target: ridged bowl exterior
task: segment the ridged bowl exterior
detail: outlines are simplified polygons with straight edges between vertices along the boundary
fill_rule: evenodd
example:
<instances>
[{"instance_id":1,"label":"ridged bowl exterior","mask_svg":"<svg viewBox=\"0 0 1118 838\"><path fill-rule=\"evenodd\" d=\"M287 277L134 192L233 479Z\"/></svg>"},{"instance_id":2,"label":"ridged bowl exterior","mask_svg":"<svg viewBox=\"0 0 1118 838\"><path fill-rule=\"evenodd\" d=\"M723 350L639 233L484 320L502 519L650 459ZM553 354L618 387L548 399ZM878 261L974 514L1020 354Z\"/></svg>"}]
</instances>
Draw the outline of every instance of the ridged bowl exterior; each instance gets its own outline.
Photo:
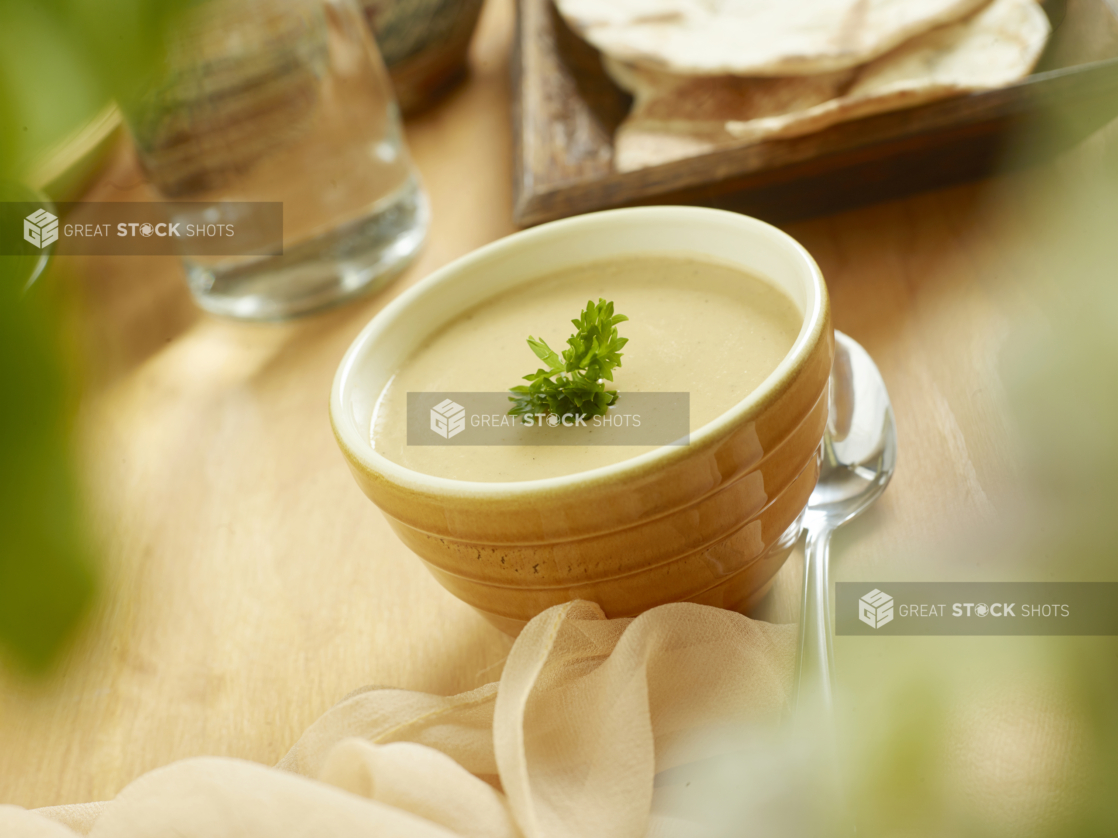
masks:
<instances>
[{"instance_id":1,"label":"ridged bowl exterior","mask_svg":"<svg viewBox=\"0 0 1118 838\"><path fill-rule=\"evenodd\" d=\"M781 540L797 522L818 477L818 452L828 415L828 382L834 350L829 316L823 334L799 372L759 415L703 446L682 448L672 462L619 481L588 482L570 491L545 494L519 502L503 499L430 496L390 482L354 458L346 457L360 487L386 516L393 529L447 590L472 606L505 631L514 631L547 607L576 598L598 602L609 617L631 616L663 603L688 600L731 608L740 607L768 584L792 546ZM783 547L779 560L769 553Z\"/></svg>"}]
</instances>

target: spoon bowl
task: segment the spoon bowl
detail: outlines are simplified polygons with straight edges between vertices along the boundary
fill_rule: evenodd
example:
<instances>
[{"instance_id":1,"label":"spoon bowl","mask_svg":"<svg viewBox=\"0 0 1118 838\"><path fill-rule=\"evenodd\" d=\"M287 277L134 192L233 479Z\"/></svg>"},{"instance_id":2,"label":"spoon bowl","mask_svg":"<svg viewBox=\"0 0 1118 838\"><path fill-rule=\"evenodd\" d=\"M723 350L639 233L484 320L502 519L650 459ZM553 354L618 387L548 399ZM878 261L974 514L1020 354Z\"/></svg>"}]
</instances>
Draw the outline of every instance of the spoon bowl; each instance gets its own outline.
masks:
<instances>
[{"instance_id":1,"label":"spoon bowl","mask_svg":"<svg viewBox=\"0 0 1118 838\"><path fill-rule=\"evenodd\" d=\"M805 514L805 522L812 524L828 523L836 527L854 518L875 502L888 485L896 467L896 427L889 396L879 371L865 349L846 335L836 331L836 352L832 377L831 414L824 439L820 475Z\"/></svg>"}]
</instances>

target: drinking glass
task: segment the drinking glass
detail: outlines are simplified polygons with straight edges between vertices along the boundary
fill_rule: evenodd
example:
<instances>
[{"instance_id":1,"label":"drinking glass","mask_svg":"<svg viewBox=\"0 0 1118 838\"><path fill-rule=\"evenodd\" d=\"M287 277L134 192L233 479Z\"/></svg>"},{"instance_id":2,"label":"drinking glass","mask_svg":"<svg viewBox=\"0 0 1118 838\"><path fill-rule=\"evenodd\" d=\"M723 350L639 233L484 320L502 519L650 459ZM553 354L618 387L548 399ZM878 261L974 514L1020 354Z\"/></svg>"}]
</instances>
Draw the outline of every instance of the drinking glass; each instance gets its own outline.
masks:
<instances>
[{"instance_id":1,"label":"drinking glass","mask_svg":"<svg viewBox=\"0 0 1118 838\"><path fill-rule=\"evenodd\" d=\"M168 205L172 220L187 225L237 223L237 235L257 252L282 243L282 255L183 255L189 287L201 307L216 313L251 319L281 319L313 311L382 285L401 271L422 246L428 222L427 201L403 140L397 106L380 55L356 0L211 0L187 9L170 37L165 73L128 113L142 166ZM282 232L254 215L245 202L282 202Z\"/></svg>"}]
</instances>

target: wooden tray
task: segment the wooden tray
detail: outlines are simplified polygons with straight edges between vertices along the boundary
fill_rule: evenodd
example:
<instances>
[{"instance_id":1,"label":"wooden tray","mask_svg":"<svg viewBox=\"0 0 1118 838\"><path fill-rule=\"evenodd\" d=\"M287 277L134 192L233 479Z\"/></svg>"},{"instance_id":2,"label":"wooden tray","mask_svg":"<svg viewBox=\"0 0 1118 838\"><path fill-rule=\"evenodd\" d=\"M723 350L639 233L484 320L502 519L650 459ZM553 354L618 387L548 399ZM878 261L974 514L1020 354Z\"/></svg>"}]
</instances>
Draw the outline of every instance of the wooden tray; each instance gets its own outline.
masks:
<instances>
[{"instance_id":1,"label":"wooden tray","mask_svg":"<svg viewBox=\"0 0 1118 838\"><path fill-rule=\"evenodd\" d=\"M514 220L523 226L603 208L654 203L693 203L738 210L775 223L812 216L984 176L996 169L1024 165L1071 145L1118 115L1118 3L1111 7L1108 0L1045 0L1043 5L1055 32L1034 75L1009 88L963 96L841 124L811 135L734 148L626 173L612 171L612 135L628 110L630 99L604 74L598 53L567 28L549 0L519 0L517 33L513 63L515 156Z\"/></svg>"}]
</instances>

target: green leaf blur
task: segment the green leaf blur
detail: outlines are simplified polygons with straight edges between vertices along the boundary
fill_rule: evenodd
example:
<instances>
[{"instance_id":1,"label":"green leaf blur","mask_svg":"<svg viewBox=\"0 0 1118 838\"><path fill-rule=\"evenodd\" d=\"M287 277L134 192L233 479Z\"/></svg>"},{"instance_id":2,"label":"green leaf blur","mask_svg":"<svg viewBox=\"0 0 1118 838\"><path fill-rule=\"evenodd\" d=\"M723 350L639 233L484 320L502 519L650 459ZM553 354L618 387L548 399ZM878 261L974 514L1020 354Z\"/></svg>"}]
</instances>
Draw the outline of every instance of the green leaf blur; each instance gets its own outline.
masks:
<instances>
[{"instance_id":1,"label":"green leaf blur","mask_svg":"<svg viewBox=\"0 0 1118 838\"><path fill-rule=\"evenodd\" d=\"M49 271L28 289L38 258L0 256L0 390L4 395L0 424L0 656L33 671L44 670L56 657L88 606L95 585L91 550L84 537L70 426L77 383L65 346L60 313L64 290ZM186 3L175 0L0 0L0 200L35 200L22 184L35 164L114 99L128 102L158 70L169 20Z\"/></svg>"},{"instance_id":2,"label":"green leaf blur","mask_svg":"<svg viewBox=\"0 0 1118 838\"><path fill-rule=\"evenodd\" d=\"M89 551L82 534L80 505L74 477L67 375L54 306L41 287L22 292L36 261L28 257L0 256L0 379L6 406L0 413L0 450L4 474L0 487L0 642L26 669L45 669L76 624L92 593L93 581Z\"/></svg>"}]
</instances>

